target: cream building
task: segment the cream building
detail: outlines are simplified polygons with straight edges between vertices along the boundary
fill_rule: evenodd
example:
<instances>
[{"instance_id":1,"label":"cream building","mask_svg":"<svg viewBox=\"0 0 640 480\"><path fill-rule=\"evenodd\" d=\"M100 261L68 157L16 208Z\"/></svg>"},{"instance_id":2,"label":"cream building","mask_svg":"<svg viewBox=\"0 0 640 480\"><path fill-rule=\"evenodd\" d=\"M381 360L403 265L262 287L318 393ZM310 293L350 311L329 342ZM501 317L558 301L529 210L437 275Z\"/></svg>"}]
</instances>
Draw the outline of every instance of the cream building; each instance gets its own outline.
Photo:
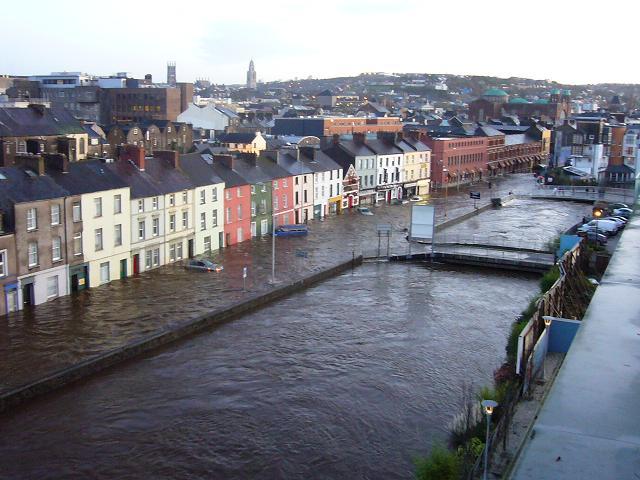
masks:
<instances>
[{"instance_id":1,"label":"cream building","mask_svg":"<svg viewBox=\"0 0 640 480\"><path fill-rule=\"evenodd\" d=\"M430 180L431 150L425 143L413 138L405 138L396 143L404 151L404 161L403 165L404 173L404 182L405 196L418 195L427 195L430 191Z\"/></svg>"}]
</instances>

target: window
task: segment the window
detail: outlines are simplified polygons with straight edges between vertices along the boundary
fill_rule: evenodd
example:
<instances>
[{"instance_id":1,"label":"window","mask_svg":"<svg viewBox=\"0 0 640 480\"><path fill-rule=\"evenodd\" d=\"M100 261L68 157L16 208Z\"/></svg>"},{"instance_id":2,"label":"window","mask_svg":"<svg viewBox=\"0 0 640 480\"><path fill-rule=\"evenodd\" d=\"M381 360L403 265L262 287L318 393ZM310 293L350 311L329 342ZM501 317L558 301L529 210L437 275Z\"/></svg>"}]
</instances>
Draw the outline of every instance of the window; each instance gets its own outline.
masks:
<instances>
[{"instance_id":1,"label":"window","mask_svg":"<svg viewBox=\"0 0 640 480\"><path fill-rule=\"evenodd\" d=\"M231 223L231 208L229 207L227 207L226 212L226 222L227 224Z\"/></svg>"},{"instance_id":2,"label":"window","mask_svg":"<svg viewBox=\"0 0 640 480\"><path fill-rule=\"evenodd\" d=\"M286 178L285 177L282 181L282 185L285 189L288 185L288 183Z\"/></svg>"},{"instance_id":3,"label":"window","mask_svg":"<svg viewBox=\"0 0 640 480\"><path fill-rule=\"evenodd\" d=\"M51 225L59 225L60 223L60 205L58 204L52 204L51 207Z\"/></svg>"},{"instance_id":4,"label":"window","mask_svg":"<svg viewBox=\"0 0 640 480\"><path fill-rule=\"evenodd\" d=\"M282 195L282 198L283 208L286 209L288 208L288 198L285 193L285 195Z\"/></svg>"},{"instance_id":5,"label":"window","mask_svg":"<svg viewBox=\"0 0 640 480\"><path fill-rule=\"evenodd\" d=\"M114 227L114 246L121 246L122 244L122 225L117 223Z\"/></svg>"},{"instance_id":6,"label":"window","mask_svg":"<svg viewBox=\"0 0 640 480\"><path fill-rule=\"evenodd\" d=\"M52 259L53 261L57 261L61 260L61 238L59 237L54 237L52 241Z\"/></svg>"},{"instance_id":7,"label":"window","mask_svg":"<svg viewBox=\"0 0 640 480\"><path fill-rule=\"evenodd\" d=\"M1 251L0 252L0 277L4 277L8 274L7 257L7 250L3 250Z\"/></svg>"},{"instance_id":8,"label":"window","mask_svg":"<svg viewBox=\"0 0 640 480\"><path fill-rule=\"evenodd\" d=\"M160 252L159 248L157 248L153 250L153 266L159 266L160 258Z\"/></svg>"},{"instance_id":9,"label":"window","mask_svg":"<svg viewBox=\"0 0 640 480\"><path fill-rule=\"evenodd\" d=\"M200 214L200 230L206 230L206 212L205 214L204 212Z\"/></svg>"},{"instance_id":10,"label":"window","mask_svg":"<svg viewBox=\"0 0 640 480\"><path fill-rule=\"evenodd\" d=\"M264 199L261 199L260 208L260 214L266 214L267 210L266 203L266 199L262 198Z\"/></svg>"},{"instance_id":11,"label":"window","mask_svg":"<svg viewBox=\"0 0 640 480\"><path fill-rule=\"evenodd\" d=\"M303 183L305 183L306 185L307 181L307 176L306 174L303 178Z\"/></svg>"},{"instance_id":12,"label":"window","mask_svg":"<svg viewBox=\"0 0 640 480\"><path fill-rule=\"evenodd\" d=\"M94 216L97 217L101 217L102 215L102 199L103 198L99 197L94 199L94 203L95 211Z\"/></svg>"},{"instance_id":13,"label":"window","mask_svg":"<svg viewBox=\"0 0 640 480\"><path fill-rule=\"evenodd\" d=\"M183 204L186 204L188 201L188 194L186 191L182 193L182 200Z\"/></svg>"},{"instance_id":14,"label":"window","mask_svg":"<svg viewBox=\"0 0 640 480\"><path fill-rule=\"evenodd\" d=\"M103 233L102 228L100 228L95 230L95 251L99 251L103 249Z\"/></svg>"},{"instance_id":15,"label":"window","mask_svg":"<svg viewBox=\"0 0 640 480\"><path fill-rule=\"evenodd\" d=\"M188 218L189 214L188 211L184 211L183 213L182 211L182 226L184 229L188 228Z\"/></svg>"},{"instance_id":16,"label":"window","mask_svg":"<svg viewBox=\"0 0 640 480\"><path fill-rule=\"evenodd\" d=\"M242 207L243 206L239 205L237 207L237 214L238 220L241 220L242 218Z\"/></svg>"},{"instance_id":17,"label":"window","mask_svg":"<svg viewBox=\"0 0 640 480\"><path fill-rule=\"evenodd\" d=\"M158 209L159 201L158 197L153 197L152 200L152 208L153 210L157 210Z\"/></svg>"},{"instance_id":18,"label":"window","mask_svg":"<svg viewBox=\"0 0 640 480\"><path fill-rule=\"evenodd\" d=\"M273 208L274 210L278 210L279 209L278 202L278 197L275 195L274 194L273 201Z\"/></svg>"},{"instance_id":19,"label":"window","mask_svg":"<svg viewBox=\"0 0 640 480\"><path fill-rule=\"evenodd\" d=\"M256 216L256 205L254 201L252 201L251 204L251 215L252 217Z\"/></svg>"},{"instance_id":20,"label":"window","mask_svg":"<svg viewBox=\"0 0 640 480\"><path fill-rule=\"evenodd\" d=\"M303 201L304 203L308 203L308 199L307 190L304 190L303 192L303 196L304 200Z\"/></svg>"},{"instance_id":21,"label":"window","mask_svg":"<svg viewBox=\"0 0 640 480\"><path fill-rule=\"evenodd\" d=\"M145 221L139 221L138 224L138 236L139 240L143 240L145 237Z\"/></svg>"},{"instance_id":22,"label":"window","mask_svg":"<svg viewBox=\"0 0 640 480\"><path fill-rule=\"evenodd\" d=\"M204 238L204 251L207 252L211 251L211 238L212 237L208 236Z\"/></svg>"},{"instance_id":23,"label":"window","mask_svg":"<svg viewBox=\"0 0 640 480\"><path fill-rule=\"evenodd\" d=\"M73 222L80 222L82 219L81 210L81 206L80 202L74 202L72 205L73 218Z\"/></svg>"},{"instance_id":24,"label":"window","mask_svg":"<svg viewBox=\"0 0 640 480\"><path fill-rule=\"evenodd\" d=\"M212 213L212 227L217 227L218 223L217 216L217 210L213 210Z\"/></svg>"},{"instance_id":25,"label":"window","mask_svg":"<svg viewBox=\"0 0 640 480\"><path fill-rule=\"evenodd\" d=\"M241 193L241 188L239 187L237 187L236 192L238 198L240 198L242 196Z\"/></svg>"},{"instance_id":26,"label":"window","mask_svg":"<svg viewBox=\"0 0 640 480\"><path fill-rule=\"evenodd\" d=\"M173 262L175 261L176 249L176 244L170 244L169 249L169 258L171 262Z\"/></svg>"},{"instance_id":27,"label":"window","mask_svg":"<svg viewBox=\"0 0 640 480\"><path fill-rule=\"evenodd\" d=\"M38 265L38 252L37 243L35 242L30 242L28 245L28 266L30 267L34 267Z\"/></svg>"},{"instance_id":28,"label":"window","mask_svg":"<svg viewBox=\"0 0 640 480\"><path fill-rule=\"evenodd\" d=\"M169 205L171 206L175 206L175 194L171 194L169 197Z\"/></svg>"},{"instance_id":29,"label":"window","mask_svg":"<svg viewBox=\"0 0 640 480\"><path fill-rule=\"evenodd\" d=\"M77 255L82 255L82 234L83 233L79 232L75 234L74 233L73 242L74 255L79 256Z\"/></svg>"},{"instance_id":30,"label":"window","mask_svg":"<svg viewBox=\"0 0 640 480\"><path fill-rule=\"evenodd\" d=\"M225 198L228 200L232 199L231 198L231 191L228 189L226 189L225 192Z\"/></svg>"},{"instance_id":31,"label":"window","mask_svg":"<svg viewBox=\"0 0 640 480\"><path fill-rule=\"evenodd\" d=\"M182 242L180 242L176 244L176 259L179 260L183 258L182 253L183 249L181 248L183 247Z\"/></svg>"},{"instance_id":32,"label":"window","mask_svg":"<svg viewBox=\"0 0 640 480\"><path fill-rule=\"evenodd\" d=\"M217 187L213 187L212 190L212 202L216 202L217 200Z\"/></svg>"},{"instance_id":33,"label":"window","mask_svg":"<svg viewBox=\"0 0 640 480\"><path fill-rule=\"evenodd\" d=\"M276 190L278 189L278 182L279 181L275 180L273 182L273 189Z\"/></svg>"},{"instance_id":34,"label":"window","mask_svg":"<svg viewBox=\"0 0 640 480\"><path fill-rule=\"evenodd\" d=\"M159 235L159 219L158 217L154 217L152 220L152 234L154 237Z\"/></svg>"},{"instance_id":35,"label":"window","mask_svg":"<svg viewBox=\"0 0 640 480\"><path fill-rule=\"evenodd\" d=\"M100 264L100 280L101 284L108 283L110 280L110 273L109 262L105 262Z\"/></svg>"},{"instance_id":36,"label":"window","mask_svg":"<svg viewBox=\"0 0 640 480\"><path fill-rule=\"evenodd\" d=\"M145 269L149 270L150 269L152 268L152 251L150 250L146 250L145 255Z\"/></svg>"},{"instance_id":37,"label":"window","mask_svg":"<svg viewBox=\"0 0 640 480\"><path fill-rule=\"evenodd\" d=\"M138 200L138 212L140 213L144 212L144 200L140 199L142 200Z\"/></svg>"},{"instance_id":38,"label":"window","mask_svg":"<svg viewBox=\"0 0 640 480\"><path fill-rule=\"evenodd\" d=\"M251 185L251 194L255 194L256 192L255 185Z\"/></svg>"},{"instance_id":39,"label":"window","mask_svg":"<svg viewBox=\"0 0 640 480\"><path fill-rule=\"evenodd\" d=\"M114 196L114 214L118 214L121 213L122 209L122 198L120 194L118 194Z\"/></svg>"},{"instance_id":40,"label":"window","mask_svg":"<svg viewBox=\"0 0 640 480\"><path fill-rule=\"evenodd\" d=\"M175 218L175 214L171 214L169 218L169 225L170 231L174 231L175 229L175 224L176 220Z\"/></svg>"},{"instance_id":41,"label":"window","mask_svg":"<svg viewBox=\"0 0 640 480\"><path fill-rule=\"evenodd\" d=\"M47 297L48 299L53 298L58 296L58 276L47 277Z\"/></svg>"},{"instance_id":42,"label":"window","mask_svg":"<svg viewBox=\"0 0 640 480\"><path fill-rule=\"evenodd\" d=\"M37 227L37 209L35 208L29 208L27 211L27 231L31 231L36 229Z\"/></svg>"},{"instance_id":43,"label":"window","mask_svg":"<svg viewBox=\"0 0 640 480\"><path fill-rule=\"evenodd\" d=\"M200 191L200 203L201 205L206 203L206 194L205 190L201 190L203 191Z\"/></svg>"}]
</instances>

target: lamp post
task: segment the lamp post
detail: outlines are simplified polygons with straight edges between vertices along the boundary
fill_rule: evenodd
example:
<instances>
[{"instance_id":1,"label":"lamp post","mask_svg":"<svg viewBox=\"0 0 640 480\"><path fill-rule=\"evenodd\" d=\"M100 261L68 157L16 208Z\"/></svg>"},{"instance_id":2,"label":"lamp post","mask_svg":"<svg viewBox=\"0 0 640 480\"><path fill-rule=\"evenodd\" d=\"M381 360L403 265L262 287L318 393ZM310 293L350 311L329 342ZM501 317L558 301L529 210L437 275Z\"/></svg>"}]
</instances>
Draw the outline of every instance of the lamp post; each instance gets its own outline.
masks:
<instances>
[{"instance_id":1,"label":"lamp post","mask_svg":"<svg viewBox=\"0 0 640 480\"><path fill-rule=\"evenodd\" d=\"M492 415L493 411L498 405L497 401L491 400L483 400L481 403L486 415L487 421L486 439L485 446L484 463L483 480L487 480L488 464L488 451L489 451L491 415Z\"/></svg>"},{"instance_id":2,"label":"lamp post","mask_svg":"<svg viewBox=\"0 0 640 480\"><path fill-rule=\"evenodd\" d=\"M601 216L603 212L599 209L594 209L593 214L595 218L595 234L596 232L595 239L595 246L597 250L598 244L598 220Z\"/></svg>"},{"instance_id":3,"label":"lamp post","mask_svg":"<svg viewBox=\"0 0 640 480\"><path fill-rule=\"evenodd\" d=\"M445 166L443 169L443 180L445 184L445 195L444 214L445 219L447 216L447 212L448 192L448 170Z\"/></svg>"},{"instance_id":4,"label":"lamp post","mask_svg":"<svg viewBox=\"0 0 640 480\"><path fill-rule=\"evenodd\" d=\"M549 328L551 324L552 320L552 316L543 316L543 318L545 326L545 332L547 344L547 349L548 351L549 333ZM546 351L545 353L545 357L543 360L543 381L546 381Z\"/></svg>"}]
</instances>

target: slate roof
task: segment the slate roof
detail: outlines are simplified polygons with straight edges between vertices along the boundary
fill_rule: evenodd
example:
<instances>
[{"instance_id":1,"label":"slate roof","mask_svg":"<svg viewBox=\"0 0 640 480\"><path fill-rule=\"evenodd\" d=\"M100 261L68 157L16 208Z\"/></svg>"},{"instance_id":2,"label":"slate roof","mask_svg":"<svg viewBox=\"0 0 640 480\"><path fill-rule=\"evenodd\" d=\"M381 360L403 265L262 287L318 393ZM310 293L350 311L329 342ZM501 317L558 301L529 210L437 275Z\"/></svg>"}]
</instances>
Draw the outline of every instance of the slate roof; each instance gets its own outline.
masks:
<instances>
[{"instance_id":1,"label":"slate roof","mask_svg":"<svg viewBox=\"0 0 640 480\"><path fill-rule=\"evenodd\" d=\"M236 119L240 117L233 111L227 108L220 106L216 106L215 109L219 111L219 112L232 119Z\"/></svg>"},{"instance_id":2,"label":"slate roof","mask_svg":"<svg viewBox=\"0 0 640 480\"><path fill-rule=\"evenodd\" d=\"M201 153L191 153L191 154L180 155L180 167L184 174L188 176L193 184L198 187L225 182L219 177L211 166L203 157Z\"/></svg>"},{"instance_id":3,"label":"slate roof","mask_svg":"<svg viewBox=\"0 0 640 480\"><path fill-rule=\"evenodd\" d=\"M235 171L227 167L220 162L214 160L212 155L203 152L202 156L203 160L211 166L217 176L224 180L225 188L246 185L249 183L244 178Z\"/></svg>"},{"instance_id":4,"label":"slate roof","mask_svg":"<svg viewBox=\"0 0 640 480\"><path fill-rule=\"evenodd\" d=\"M163 194L156 185L152 178L145 172L140 171L131 161L117 161L105 164L107 169L117 176L130 186L130 198L135 199L157 196Z\"/></svg>"},{"instance_id":5,"label":"slate roof","mask_svg":"<svg viewBox=\"0 0 640 480\"><path fill-rule=\"evenodd\" d=\"M46 169L46 174L52 178L57 184L63 188L71 195L78 195L127 187L128 183L121 178L108 168L106 163L104 163L99 160L89 160L80 162L71 162L68 166L68 172L64 173L59 170L53 169Z\"/></svg>"},{"instance_id":6,"label":"slate roof","mask_svg":"<svg viewBox=\"0 0 640 480\"><path fill-rule=\"evenodd\" d=\"M334 95L329 89L325 89L325 90L317 94L318 98L320 96L334 96Z\"/></svg>"},{"instance_id":7,"label":"slate roof","mask_svg":"<svg viewBox=\"0 0 640 480\"><path fill-rule=\"evenodd\" d=\"M485 125L478 127L475 132L476 135L490 137L497 136L501 136L505 134L501 132L495 128L491 126Z\"/></svg>"},{"instance_id":8,"label":"slate roof","mask_svg":"<svg viewBox=\"0 0 640 480\"><path fill-rule=\"evenodd\" d=\"M85 133L81 123L77 120L64 108L54 106L50 108L43 108L41 115L35 108L29 107L25 108L7 107L0 107L0 137L9 136L49 136L75 134L80 134Z\"/></svg>"},{"instance_id":9,"label":"slate roof","mask_svg":"<svg viewBox=\"0 0 640 480\"><path fill-rule=\"evenodd\" d=\"M256 137L256 133L227 133L225 134L221 134L216 138L222 143L228 143L249 144L253 142Z\"/></svg>"},{"instance_id":10,"label":"slate roof","mask_svg":"<svg viewBox=\"0 0 640 480\"><path fill-rule=\"evenodd\" d=\"M314 151L315 157L313 159L305 155L303 155L303 151L301 151L301 157L304 162L309 168L315 172L325 172L334 170L343 169L343 167L332 159L332 158L321 150L317 149Z\"/></svg>"},{"instance_id":11,"label":"slate roof","mask_svg":"<svg viewBox=\"0 0 640 480\"><path fill-rule=\"evenodd\" d=\"M282 152L278 157L277 163L280 166L292 175L303 175L313 173L313 170L304 162L298 161L295 155L287 152Z\"/></svg>"},{"instance_id":12,"label":"slate roof","mask_svg":"<svg viewBox=\"0 0 640 480\"><path fill-rule=\"evenodd\" d=\"M278 163L266 156L260 156L257 160L258 165L272 180L281 178L290 177L291 175L289 172L277 164Z\"/></svg>"},{"instance_id":13,"label":"slate roof","mask_svg":"<svg viewBox=\"0 0 640 480\"><path fill-rule=\"evenodd\" d=\"M424 152L431 151L431 148L423 142L419 140L414 140L413 138L409 137L407 138L403 138L403 142L409 144L412 148L415 151L420 152Z\"/></svg>"},{"instance_id":14,"label":"slate roof","mask_svg":"<svg viewBox=\"0 0 640 480\"><path fill-rule=\"evenodd\" d=\"M151 177L159 191L163 194L167 194L194 188L195 186L188 176L179 170L175 169L171 163L167 159L153 158L145 158L145 172Z\"/></svg>"},{"instance_id":15,"label":"slate roof","mask_svg":"<svg viewBox=\"0 0 640 480\"><path fill-rule=\"evenodd\" d=\"M48 175L38 176L37 173L30 175L26 173L28 169L16 166L10 167L0 167L0 173L5 178L0 180L0 196L10 201L10 203L21 203L65 197L69 194L63 187L59 185Z\"/></svg>"}]
</instances>

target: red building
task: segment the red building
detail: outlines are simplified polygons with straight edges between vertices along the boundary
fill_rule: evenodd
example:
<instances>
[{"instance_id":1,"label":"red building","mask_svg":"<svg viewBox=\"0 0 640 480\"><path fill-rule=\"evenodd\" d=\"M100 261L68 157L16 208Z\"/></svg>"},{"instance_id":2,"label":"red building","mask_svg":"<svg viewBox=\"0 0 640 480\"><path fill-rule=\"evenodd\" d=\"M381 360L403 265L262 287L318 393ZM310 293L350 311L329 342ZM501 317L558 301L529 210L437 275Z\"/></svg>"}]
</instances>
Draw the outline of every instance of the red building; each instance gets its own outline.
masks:
<instances>
[{"instance_id":1,"label":"red building","mask_svg":"<svg viewBox=\"0 0 640 480\"><path fill-rule=\"evenodd\" d=\"M433 138L426 136L421 140L432 149L431 162L431 181L434 186L441 187L446 182L450 184L462 184L482 179L487 174L487 152L489 137L443 138Z\"/></svg>"},{"instance_id":2,"label":"red building","mask_svg":"<svg viewBox=\"0 0 640 480\"><path fill-rule=\"evenodd\" d=\"M213 155L212 167L217 175L225 181L224 202L224 234L225 238L224 242L225 246L233 245L251 239L251 188L249 183L240 175L234 169L234 163L238 160L231 155Z\"/></svg>"}]
</instances>

